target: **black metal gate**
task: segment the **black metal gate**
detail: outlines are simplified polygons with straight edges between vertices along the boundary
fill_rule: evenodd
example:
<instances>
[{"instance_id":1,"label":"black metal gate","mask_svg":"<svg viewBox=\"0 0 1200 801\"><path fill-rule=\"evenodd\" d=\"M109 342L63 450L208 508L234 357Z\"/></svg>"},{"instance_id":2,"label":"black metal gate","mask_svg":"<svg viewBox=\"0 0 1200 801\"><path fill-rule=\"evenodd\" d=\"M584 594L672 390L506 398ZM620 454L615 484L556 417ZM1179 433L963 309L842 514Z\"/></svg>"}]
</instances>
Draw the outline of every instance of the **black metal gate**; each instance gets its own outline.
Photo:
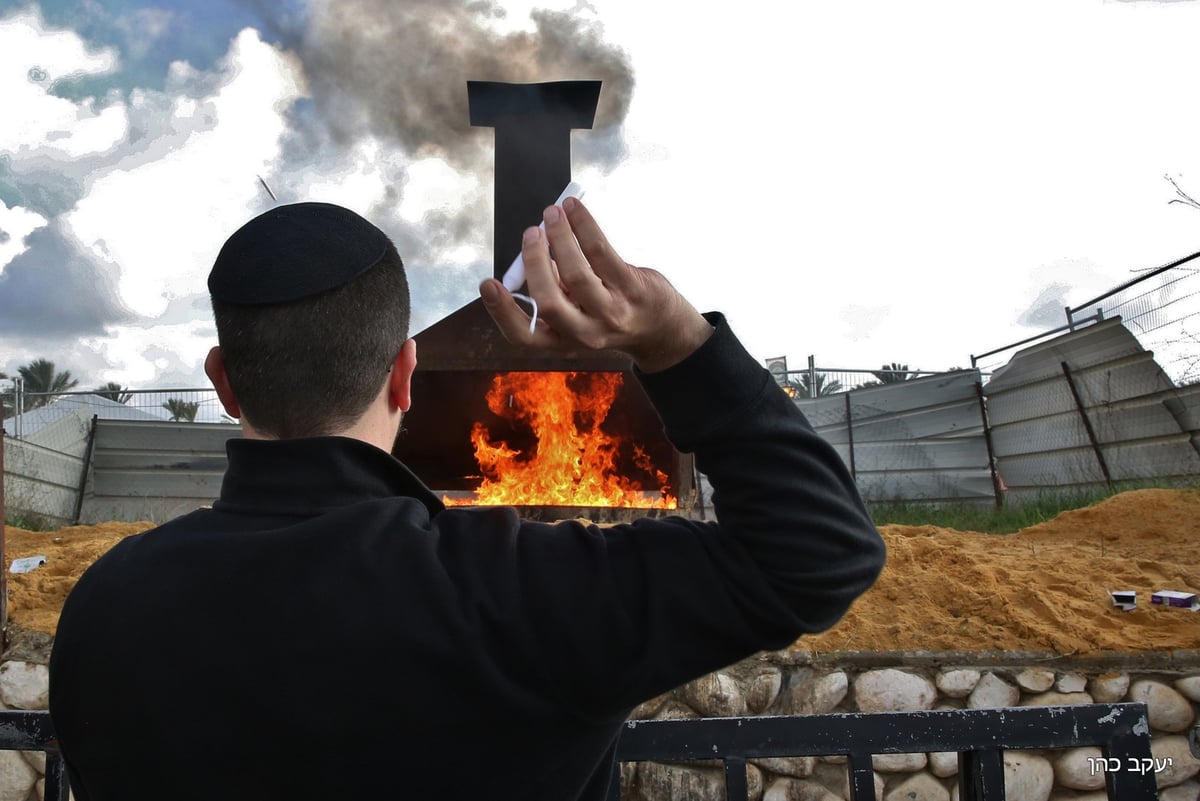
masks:
<instances>
[{"instance_id":1,"label":"black metal gate","mask_svg":"<svg viewBox=\"0 0 1200 801\"><path fill-rule=\"evenodd\" d=\"M731 801L747 801L746 759L760 757L843 755L847 758L852 801L876 801L872 755L958 751L961 801L1005 801L1003 751L1098 746L1105 761L1096 768L1104 772L1108 798L1114 801L1151 801L1158 798L1150 747L1150 731L1144 703L1084 705L882 713L853 713L779 717L724 718L626 722L617 750L618 762L724 760L727 797ZM614 768L610 800L620 799L619 764Z\"/></svg>"},{"instance_id":2,"label":"black metal gate","mask_svg":"<svg viewBox=\"0 0 1200 801\"><path fill-rule=\"evenodd\" d=\"M707 760L720 759L724 761L728 801L747 801L746 759L760 757L846 755L852 801L876 801L871 755L958 751L961 801L1005 801L1003 751L1013 749L1025 750L1099 746L1108 797L1113 801L1153 801L1158 798L1146 708L1142 703L1111 704L864 714L852 713L800 716L626 722L619 741L610 797L614 801L620 798L619 768L621 762ZM47 711L0 711L0 749L47 752L44 798L48 801L68 801L68 781Z\"/></svg>"}]
</instances>

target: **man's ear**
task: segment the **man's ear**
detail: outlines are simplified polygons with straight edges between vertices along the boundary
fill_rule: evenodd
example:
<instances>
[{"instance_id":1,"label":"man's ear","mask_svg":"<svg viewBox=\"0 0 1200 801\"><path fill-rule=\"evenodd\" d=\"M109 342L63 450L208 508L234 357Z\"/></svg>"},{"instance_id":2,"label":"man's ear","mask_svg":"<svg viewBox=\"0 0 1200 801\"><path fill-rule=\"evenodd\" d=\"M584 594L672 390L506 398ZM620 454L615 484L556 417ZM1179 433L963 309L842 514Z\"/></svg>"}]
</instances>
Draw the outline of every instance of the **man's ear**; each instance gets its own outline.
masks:
<instances>
[{"instance_id":1,"label":"man's ear","mask_svg":"<svg viewBox=\"0 0 1200 801\"><path fill-rule=\"evenodd\" d=\"M210 349L205 361L205 372L216 390L219 399L227 414L231 417L237 419L241 419L240 407L228 380L219 347L215 346Z\"/></svg>"},{"instance_id":2,"label":"man's ear","mask_svg":"<svg viewBox=\"0 0 1200 801\"><path fill-rule=\"evenodd\" d=\"M389 385L388 389L390 402L402 412L408 412L411 406L411 378L417 365L416 346L415 339L407 339L396 357L389 375Z\"/></svg>"}]
</instances>

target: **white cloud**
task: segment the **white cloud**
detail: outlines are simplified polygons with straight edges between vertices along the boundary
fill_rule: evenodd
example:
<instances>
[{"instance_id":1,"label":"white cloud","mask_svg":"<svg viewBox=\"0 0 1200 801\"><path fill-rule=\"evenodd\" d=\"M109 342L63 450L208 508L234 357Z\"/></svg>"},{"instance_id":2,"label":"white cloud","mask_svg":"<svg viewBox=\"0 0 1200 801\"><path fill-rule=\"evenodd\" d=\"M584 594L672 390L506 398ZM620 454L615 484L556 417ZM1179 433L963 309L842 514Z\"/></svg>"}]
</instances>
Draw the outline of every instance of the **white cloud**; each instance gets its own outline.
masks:
<instances>
[{"instance_id":1,"label":"white cloud","mask_svg":"<svg viewBox=\"0 0 1200 801\"><path fill-rule=\"evenodd\" d=\"M1062 285L1061 301L1078 303L1143 269L1194 251L1200 211L1166 204L1175 192L1161 177L1170 172L1194 195L1200 194L1199 106L1191 102L1193 33L1200 22L1200 5L1018 1L985 7L946 0L800 5L748 0L735 15L680 15L672 6L595 0L610 40L630 52L638 82L626 127L631 157L609 173L582 172L590 205L625 258L661 269L698 306L725 310L749 351L853 368L895 360L928 368L966 363L970 354L1030 335L1017 320L1048 285ZM164 92L136 91L123 103L74 102L52 96L27 73L38 65L51 77L116 69L117 53L91 50L73 33L50 31L29 13L0 21L0 96L11 98L24 115L0 129L0 151L38 162L38 180L61 166L87 193L67 221L86 250L120 276L121 301L146 319L94 341L121 381L152 382L164 348L194 365L211 339L204 326L188 327L173 315L165 341L144 332L173 299L201 292L210 262L226 235L266 204L255 175L267 176L279 196L341 203L402 234L436 229L438 213L491 195L491 176L459 175L436 160L409 163L392 145L366 138L347 143L295 135L288 165L279 159L284 109L303 93L301 69L287 55L243 32L216 70L202 72L183 62L172 65ZM473 296L473 286L443 266L474 261L470 249L420 251L408 244L405 260L438 264L428 272ZM528 27L528 2L501 2L511 13L497 30ZM18 225L0 216L9 260L22 246ZM474 258L490 262L486 220L480 219ZM175 20L146 17L150 37ZM414 308L430 303L433 279L424 283ZM127 141L130 128L146 133L138 144Z\"/></svg>"},{"instance_id":2,"label":"white cloud","mask_svg":"<svg viewBox=\"0 0 1200 801\"><path fill-rule=\"evenodd\" d=\"M678 15L671 6L594 0L612 38L631 54L638 83L625 129L640 153L661 145L669 154L664 161L621 164L605 182L614 196L588 195L612 219L613 241L627 259L659 268L698 306L725 310L752 354L816 354L822 363L868 366L896 359L928 368L965 363L969 355L1031 334L1015 320L1049 280L1071 285L1067 300L1076 304L1128 277L1129 270L1167 262L1195 250L1200 213L1165 203L1174 195L1162 173L1200 176L1200 107L1190 101L1195 72L1192 55L1200 3L1135 6L1079 0L1051 4L1022 0L985 6L946 1L797 4L748 0L736 15ZM850 306L892 308L870 332L845 332ZM671 31L669 51L661 47L663 31ZM1062 263L1049 277L1041 270Z\"/></svg>"},{"instance_id":3,"label":"white cloud","mask_svg":"<svg viewBox=\"0 0 1200 801\"><path fill-rule=\"evenodd\" d=\"M412 223L418 223L429 210L435 208L454 208L462 205L463 199L492 188L482 186L478 176L464 174L456 170L441 158L428 158L414 163L407 169L408 179L402 200L397 211L401 218Z\"/></svg>"},{"instance_id":4,"label":"white cloud","mask_svg":"<svg viewBox=\"0 0 1200 801\"><path fill-rule=\"evenodd\" d=\"M9 207L0 201L0 231L4 236L0 238L0 275L2 275L5 266L17 256L27 250L25 239L34 231L46 225L48 221L41 215L19 206Z\"/></svg>"},{"instance_id":5,"label":"white cloud","mask_svg":"<svg viewBox=\"0 0 1200 801\"><path fill-rule=\"evenodd\" d=\"M40 151L58 152L71 158L108 149L125 134L125 123L122 110L118 105L99 109L93 99L80 103L52 95L50 91L56 82L81 76L109 74L118 67L117 52L110 48L93 50L74 32L48 30L38 10L21 11L0 21L0 96L5 97L5 124L0 127L0 152L17 154Z\"/></svg>"},{"instance_id":6,"label":"white cloud","mask_svg":"<svg viewBox=\"0 0 1200 801\"><path fill-rule=\"evenodd\" d=\"M279 140L285 129L284 111L300 94L298 67L286 54L262 41L256 32L247 29L236 37L220 66L221 84L214 93L197 101L181 98L175 106L177 116L185 116L203 105L214 119L210 129L193 132L178 147L156 158L126 169L118 165L94 180L90 191L67 216L68 225L83 246L119 273L118 290L121 302L134 313L151 319L163 313L171 299L202 291L208 270L223 240L249 216L261 194L256 175L265 173L279 154ZM179 68L177 78L185 77L189 71Z\"/></svg>"},{"instance_id":7,"label":"white cloud","mask_svg":"<svg viewBox=\"0 0 1200 801\"><path fill-rule=\"evenodd\" d=\"M384 202L387 191L387 158L378 141L371 136L351 144L338 160L335 170L328 170L329 165L315 164L300 177L300 185L292 188L298 191L299 198L306 201L331 203L343 206L366 216L373 205Z\"/></svg>"},{"instance_id":8,"label":"white cloud","mask_svg":"<svg viewBox=\"0 0 1200 801\"><path fill-rule=\"evenodd\" d=\"M171 369L176 383L206 388L209 384L203 374L203 362L209 349L216 343L211 320L199 319L188 322L169 325L128 325L114 326L102 337L87 337L80 340L77 350L95 355L91 362L106 365L97 375L97 383L112 381L134 388L148 388L161 383L164 372Z\"/></svg>"}]
</instances>

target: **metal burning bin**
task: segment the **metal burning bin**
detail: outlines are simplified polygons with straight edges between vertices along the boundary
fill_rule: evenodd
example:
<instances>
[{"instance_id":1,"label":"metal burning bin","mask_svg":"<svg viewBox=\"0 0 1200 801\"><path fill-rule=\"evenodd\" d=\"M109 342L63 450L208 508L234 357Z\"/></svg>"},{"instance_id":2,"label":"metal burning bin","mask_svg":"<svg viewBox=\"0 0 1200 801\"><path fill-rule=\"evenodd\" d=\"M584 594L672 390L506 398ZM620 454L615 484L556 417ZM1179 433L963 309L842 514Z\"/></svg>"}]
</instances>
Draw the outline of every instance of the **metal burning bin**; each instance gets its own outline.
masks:
<instances>
[{"instance_id":1,"label":"metal burning bin","mask_svg":"<svg viewBox=\"0 0 1200 801\"><path fill-rule=\"evenodd\" d=\"M679 500L677 510L638 507L518 506L525 517L550 520L580 517L603 522L689 512L693 493L693 462L690 455L678 453L664 436L661 421L630 369L630 359L620 353L587 351L552 353L507 343L478 298L416 335L418 367L413 379L414 406L405 419L406 432L394 451L434 490L454 498L472 492L482 479L470 436L476 422L486 421L495 438L505 440L515 449L534 447L527 431L506 427L489 410L485 398L496 373L521 372L620 372L623 382L602 428L639 445L656 468L666 474L670 493ZM540 220L542 211L571 180L570 130L592 127L600 90L600 81L570 81L536 84L468 82L471 124L495 128L495 221L493 273L498 280L520 249L524 229ZM625 454L618 465L634 479L644 470ZM647 491L659 489L653 481Z\"/></svg>"},{"instance_id":2,"label":"metal burning bin","mask_svg":"<svg viewBox=\"0 0 1200 801\"><path fill-rule=\"evenodd\" d=\"M621 374L623 380L601 429L641 447L654 466L666 474L669 491L679 502L676 510L616 507L521 507L524 516L544 520L583 517L602 523L672 513L687 513L692 495L692 456L677 452L663 434L661 421L630 369L628 358L616 353L547 354L511 346L502 338L483 306L477 300L415 336L420 365L413 378L414 405L405 422L406 433L397 445L397 455L436 491L455 497L471 494L482 479L470 435L477 422L487 425L492 439L507 442L511 448L529 452L538 446L528 429L498 417L489 410L486 397L496 374L512 372L605 372ZM618 462L622 474L641 482L649 493L659 489L653 477L635 463L629 451L624 449Z\"/></svg>"}]
</instances>

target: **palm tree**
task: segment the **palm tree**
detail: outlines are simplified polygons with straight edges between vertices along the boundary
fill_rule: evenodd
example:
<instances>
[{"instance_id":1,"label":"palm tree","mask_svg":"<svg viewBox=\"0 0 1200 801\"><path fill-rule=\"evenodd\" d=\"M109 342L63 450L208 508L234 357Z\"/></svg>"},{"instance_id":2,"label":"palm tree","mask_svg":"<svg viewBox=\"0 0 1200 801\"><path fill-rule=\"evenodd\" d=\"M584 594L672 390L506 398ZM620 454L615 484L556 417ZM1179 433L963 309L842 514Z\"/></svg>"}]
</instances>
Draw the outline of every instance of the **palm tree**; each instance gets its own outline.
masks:
<instances>
[{"instance_id":1,"label":"palm tree","mask_svg":"<svg viewBox=\"0 0 1200 801\"><path fill-rule=\"evenodd\" d=\"M795 381L788 381L786 386L792 388L793 397L810 398L835 394L844 390L839 380L828 380L828 376L823 373L813 373L814 384L810 387L810 374L806 372L798 373L799 379Z\"/></svg>"},{"instance_id":2,"label":"palm tree","mask_svg":"<svg viewBox=\"0 0 1200 801\"><path fill-rule=\"evenodd\" d=\"M199 402L190 402L177 398L170 398L161 406L171 413L171 420L178 422L194 422L199 408Z\"/></svg>"},{"instance_id":3,"label":"palm tree","mask_svg":"<svg viewBox=\"0 0 1200 801\"><path fill-rule=\"evenodd\" d=\"M126 404L132 398L132 394L126 388L115 382L108 382L107 384L95 390L95 394L106 398L118 403Z\"/></svg>"},{"instance_id":4,"label":"palm tree","mask_svg":"<svg viewBox=\"0 0 1200 801\"><path fill-rule=\"evenodd\" d=\"M13 413L15 405L15 400L14 398L15 390L10 386L0 394L0 412L4 417L8 417ZM8 380L9 376L4 372L0 370L0 381Z\"/></svg>"},{"instance_id":5,"label":"palm tree","mask_svg":"<svg viewBox=\"0 0 1200 801\"><path fill-rule=\"evenodd\" d=\"M870 371L878 380L881 384L887 384L900 383L916 377L915 373L906 372L909 370L907 363L903 365L893 362L894 363L882 365L881 371Z\"/></svg>"},{"instance_id":6,"label":"palm tree","mask_svg":"<svg viewBox=\"0 0 1200 801\"><path fill-rule=\"evenodd\" d=\"M53 394L66 392L78 385L78 380L71 377L69 371L57 372L54 363L45 359L38 359L26 365L19 367L18 371L24 382L25 401L23 405L25 411L45 405L50 402Z\"/></svg>"}]
</instances>

